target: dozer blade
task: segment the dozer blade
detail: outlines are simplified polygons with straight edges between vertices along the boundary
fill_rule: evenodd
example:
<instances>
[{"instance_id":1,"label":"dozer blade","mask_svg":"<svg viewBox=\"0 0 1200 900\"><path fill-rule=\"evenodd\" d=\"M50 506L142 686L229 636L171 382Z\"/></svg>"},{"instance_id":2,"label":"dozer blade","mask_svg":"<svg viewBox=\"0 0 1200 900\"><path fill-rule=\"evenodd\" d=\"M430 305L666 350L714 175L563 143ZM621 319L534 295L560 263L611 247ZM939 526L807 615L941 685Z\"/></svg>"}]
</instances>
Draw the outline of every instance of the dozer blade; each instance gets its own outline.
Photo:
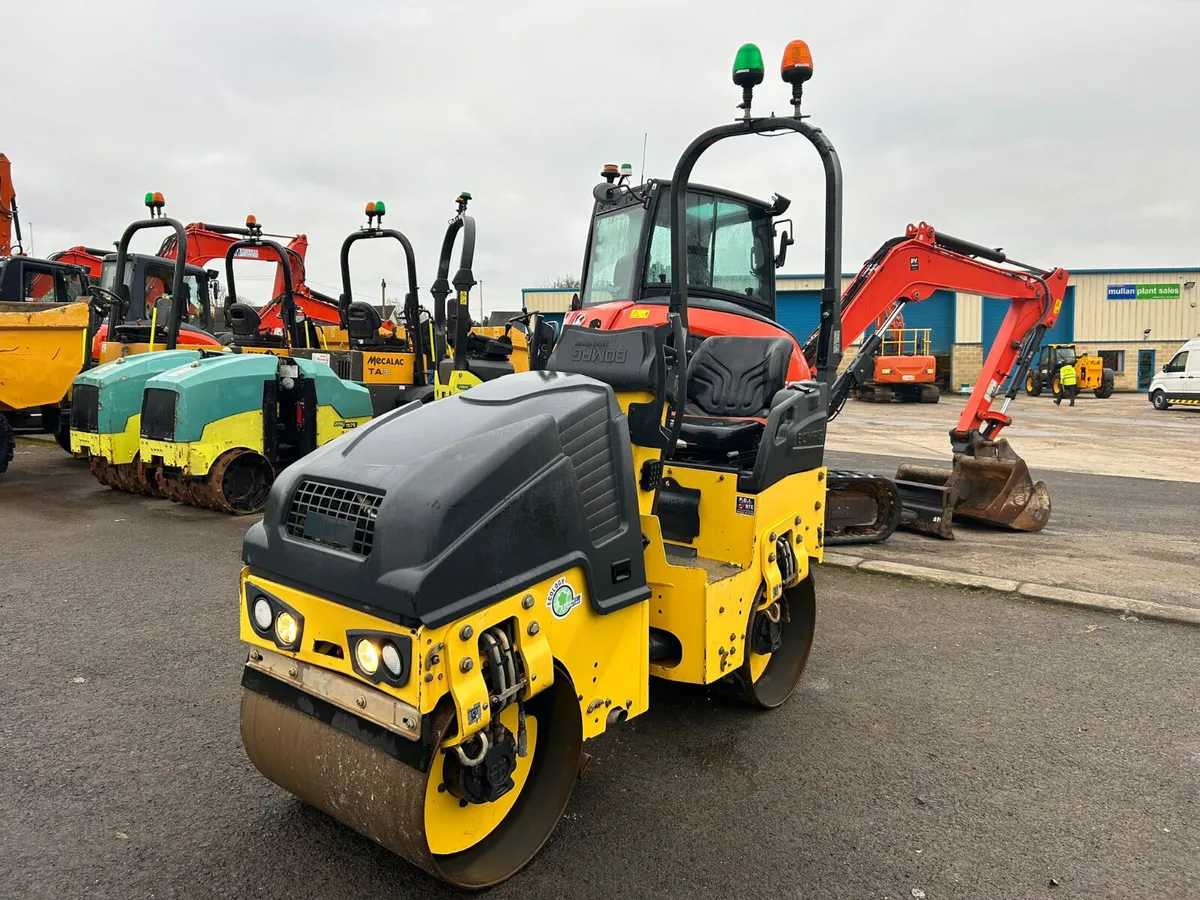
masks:
<instances>
[{"instance_id":1,"label":"dozer blade","mask_svg":"<svg viewBox=\"0 0 1200 900\"><path fill-rule=\"evenodd\" d=\"M1034 482L1025 461L1012 450L1006 439L995 441L978 441L973 454L955 453L951 470L906 464L899 467L896 479L955 489L957 496L954 506L954 516L1019 531L1040 531L1049 521L1051 510L1049 494L1043 481Z\"/></svg>"},{"instance_id":2,"label":"dozer blade","mask_svg":"<svg viewBox=\"0 0 1200 900\"><path fill-rule=\"evenodd\" d=\"M888 479L878 476L853 472L831 470L828 474L827 508L825 520L824 543L828 546L882 542L892 534L901 521L901 498L896 486Z\"/></svg>"}]
</instances>

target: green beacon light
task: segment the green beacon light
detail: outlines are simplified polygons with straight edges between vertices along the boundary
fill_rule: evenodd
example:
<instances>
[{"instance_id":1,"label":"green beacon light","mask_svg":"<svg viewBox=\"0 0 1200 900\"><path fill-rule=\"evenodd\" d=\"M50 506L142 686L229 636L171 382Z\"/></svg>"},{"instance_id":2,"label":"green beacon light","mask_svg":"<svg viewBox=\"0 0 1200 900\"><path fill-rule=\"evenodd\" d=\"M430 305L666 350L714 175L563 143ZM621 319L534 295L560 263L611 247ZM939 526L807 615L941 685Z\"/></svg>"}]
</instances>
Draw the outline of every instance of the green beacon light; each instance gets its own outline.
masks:
<instances>
[{"instance_id":1,"label":"green beacon light","mask_svg":"<svg viewBox=\"0 0 1200 900\"><path fill-rule=\"evenodd\" d=\"M631 163L623 163L620 167L620 177L623 179L632 179L633 171Z\"/></svg>"},{"instance_id":2,"label":"green beacon light","mask_svg":"<svg viewBox=\"0 0 1200 900\"><path fill-rule=\"evenodd\" d=\"M146 207L152 207L153 203L153 192L147 192L144 197L144 203Z\"/></svg>"},{"instance_id":3,"label":"green beacon light","mask_svg":"<svg viewBox=\"0 0 1200 900\"><path fill-rule=\"evenodd\" d=\"M734 62L732 76L734 83L742 88L743 96L742 102L737 108L744 110L744 120L749 121L751 117L751 105L753 88L762 83L764 76L764 66L761 52L757 45L750 43L742 45L737 52Z\"/></svg>"},{"instance_id":4,"label":"green beacon light","mask_svg":"<svg viewBox=\"0 0 1200 900\"><path fill-rule=\"evenodd\" d=\"M375 212L377 217L382 217L386 212L386 206L383 200L375 201Z\"/></svg>"}]
</instances>

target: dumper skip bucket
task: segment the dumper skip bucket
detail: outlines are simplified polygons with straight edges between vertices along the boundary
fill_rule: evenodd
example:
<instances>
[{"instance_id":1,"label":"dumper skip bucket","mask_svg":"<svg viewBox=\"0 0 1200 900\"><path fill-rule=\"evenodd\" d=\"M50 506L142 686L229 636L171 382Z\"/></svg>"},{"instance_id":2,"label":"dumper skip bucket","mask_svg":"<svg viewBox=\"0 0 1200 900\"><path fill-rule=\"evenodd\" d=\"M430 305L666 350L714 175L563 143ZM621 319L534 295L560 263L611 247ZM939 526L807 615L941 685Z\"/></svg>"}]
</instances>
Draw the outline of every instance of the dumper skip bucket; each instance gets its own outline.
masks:
<instances>
[{"instance_id":1,"label":"dumper skip bucket","mask_svg":"<svg viewBox=\"0 0 1200 900\"><path fill-rule=\"evenodd\" d=\"M955 453L952 469L905 464L897 470L897 479L953 489L957 495L954 507L954 518L971 520L1019 531L1035 532L1044 528L1050 519L1051 503L1044 481L1034 482L1025 461L1013 451L1006 439L994 441L978 441L973 448L974 454Z\"/></svg>"}]
</instances>

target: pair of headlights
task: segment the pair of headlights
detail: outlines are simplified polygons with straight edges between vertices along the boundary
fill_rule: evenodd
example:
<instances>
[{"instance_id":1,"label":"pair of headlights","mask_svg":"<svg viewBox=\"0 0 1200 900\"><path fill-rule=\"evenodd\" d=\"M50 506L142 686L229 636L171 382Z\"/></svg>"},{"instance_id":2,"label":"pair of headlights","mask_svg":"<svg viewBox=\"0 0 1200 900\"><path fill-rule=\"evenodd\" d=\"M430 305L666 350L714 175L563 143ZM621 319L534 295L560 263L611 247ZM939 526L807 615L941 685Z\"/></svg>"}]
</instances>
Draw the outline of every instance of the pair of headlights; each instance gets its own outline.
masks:
<instances>
[{"instance_id":1,"label":"pair of headlights","mask_svg":"<svg viewBox=\"0 0 1200 900\"><path fill-rule=\"evenodd\" d=\"M385 682L393 686L400 687L407 683L410 670L411 654L411 639L406 636L369 631L352 631L347 633L348 646L352 649L352 664L355 672L373 683Z\"/></svg>"},{"instance_id":2,"label":"pair of headlights","mask_svg":"<svg viewBox=\"0 0 1200 900\"><path fill-rule=\"evenodd\" d=\"M262 636L271 638L281 649L299 650L303 618L293 610L286 607L279 601L260 593L254 600L251 609L252 621L257 632Z\"/></svg>"},{"instance_id":3,"label":"pair of headlights","mask_svg":"<svg viewBox=\"0 0 1200 900\"><path fill-rule=\"evenodd\" d=\"M383 682L399 688L407 683L411 668L411 640L409 636L373 631L356 631L346 632L347 647L350 651L352 666L356 674L373 683ZM304 620L302 615L275 597L252 586L248 589L251 622L257 634L274 642L280 649L295 652L300 651Z\"/></svg>"}]
</instances>

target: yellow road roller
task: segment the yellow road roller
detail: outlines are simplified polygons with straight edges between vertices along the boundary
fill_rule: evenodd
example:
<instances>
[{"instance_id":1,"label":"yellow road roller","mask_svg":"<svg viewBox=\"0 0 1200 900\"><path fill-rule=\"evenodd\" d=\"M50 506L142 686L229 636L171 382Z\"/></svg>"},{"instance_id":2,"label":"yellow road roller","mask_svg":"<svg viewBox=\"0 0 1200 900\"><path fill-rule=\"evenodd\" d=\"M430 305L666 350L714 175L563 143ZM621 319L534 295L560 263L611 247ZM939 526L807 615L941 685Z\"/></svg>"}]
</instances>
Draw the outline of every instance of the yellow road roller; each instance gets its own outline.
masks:
<instances>
[{"instance_id":1,"label":"yellow road roller","mask_svg":"<svg viewBox=\"0 0 1200 900\"><path fill-rule=\"evenodd\" d=\"M784 79L793 85L794 116L751 117L752 89L763 79L761 56L752 44L739 51L733 79L743 90L743 119L705 132L686 148L671 183L684 186L704 149L734 136L800 133L818 150L826 177L825 266L816 378L788 382L794 342L790 337L713 336L687 354L688 297L713 287L695 260L710 254L711 231L690 227L686 190L672 191L668 323L608 331L566 326L545 370L506 375L431 404L409 403L308 454L278 475L262 518L245 536L240 584L240 637L250 648L242 676L241 737L250 761L273 782L452 885L477 890L509 878L538 852L563 812L585 759L584 742L648 710L650 677L725 688L753 704L770 708L785 702L802 676L814 635L816 599L811 569L822 558L826 471L823 464L829 385L840 359L841 179L836 153L825 135L800 117L800 88L812 70L806 47L794 42L785 56Z\"/></svg>"}]
</instances>

